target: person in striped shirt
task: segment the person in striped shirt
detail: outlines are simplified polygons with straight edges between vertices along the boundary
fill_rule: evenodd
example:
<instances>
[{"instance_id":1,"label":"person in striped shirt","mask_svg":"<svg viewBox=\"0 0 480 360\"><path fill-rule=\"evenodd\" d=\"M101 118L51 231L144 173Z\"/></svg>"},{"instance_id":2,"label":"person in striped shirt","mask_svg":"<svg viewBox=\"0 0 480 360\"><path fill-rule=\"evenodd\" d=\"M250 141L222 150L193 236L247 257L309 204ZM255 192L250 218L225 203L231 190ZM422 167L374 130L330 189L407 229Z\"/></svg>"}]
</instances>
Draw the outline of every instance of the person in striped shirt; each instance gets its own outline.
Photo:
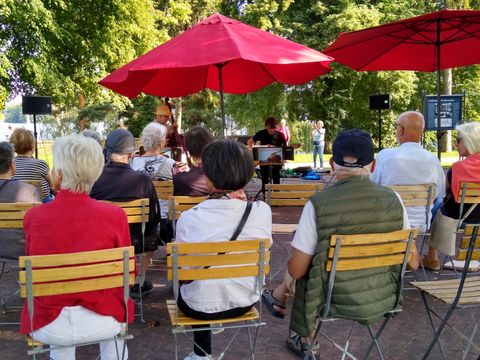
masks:
<instances>
[{"instance_id":1,"label":"person in striped shirt","mask_svg":"<svg viewBox=\"0 0 480 360\"><path fill-rule=\"evenodd\" d=\"M42 202L46 203L53 199L53 195L51 190L52 184L49 167L47 163L43 160L36 159L32 157L35 146L35 139L32 132L24 128L16 128L10 137L10 142L14 147L17 155L15 159L16 172L13 178L20 180L40 180L40 189Z\"/></svg>"}]
</instances>

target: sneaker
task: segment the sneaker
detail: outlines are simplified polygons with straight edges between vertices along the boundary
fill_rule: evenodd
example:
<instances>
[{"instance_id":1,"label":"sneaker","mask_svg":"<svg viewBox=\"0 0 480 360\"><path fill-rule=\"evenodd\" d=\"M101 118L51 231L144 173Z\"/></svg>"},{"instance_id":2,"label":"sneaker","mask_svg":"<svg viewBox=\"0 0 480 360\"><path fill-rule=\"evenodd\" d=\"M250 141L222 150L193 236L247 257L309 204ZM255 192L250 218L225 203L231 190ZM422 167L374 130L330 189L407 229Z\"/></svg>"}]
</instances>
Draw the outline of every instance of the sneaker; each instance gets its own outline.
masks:
<instances>
[{"instance_id":1,"label":"sneaker","mask_svg":"<svg viewBox=\"0 0 480 360\"><path fill-rule=\"evenodd\" d=\"M142 298L154 291L154 287L151 281L147 280L145 280L143 286L141 287L142 297ZM130 292L130 296L135 299L139 299L139 285L135 284L132 288Z\"/></svg>"},{"instance_id":2,"label":"sneaker","mask_svg":"<svg viewBox=\"0 0 480 360\"><path fill-rule=\"evenodd\" d=\"M193 352L191 352L188 356L183 359L186 360L210 360L213 358L209 355L205 356L201 356L196 354Z\"/></svg>"},{"instance_id":3,"label":"sneaker","mask_svg":"<svg viewBox=\"0 0 480 360\"><path fill-rule=\"evenodd\" d=\"M432 260L428 259L424 256L422 260L423 265L425 269L428 269L434 271L439 271L441 267L440 265L440 261L438 260Z\"/></svg>"},{"instance_id":4,"label":"sneaker","mask_svg":"<svg viewBox=\"0 0 480 360\"><path fill-rule=\"evenodd\" d=\"M309 341L305 338L301 336L290 330L289 336L286 340L287 348L296 354L304 360L307 352L307 346L309 345ZM312 353L313 351L313 358L311 353L307 359L311 359L315 360L315 356L319 348L318 342L313 345Z\"/></svg>"}]
</instances>

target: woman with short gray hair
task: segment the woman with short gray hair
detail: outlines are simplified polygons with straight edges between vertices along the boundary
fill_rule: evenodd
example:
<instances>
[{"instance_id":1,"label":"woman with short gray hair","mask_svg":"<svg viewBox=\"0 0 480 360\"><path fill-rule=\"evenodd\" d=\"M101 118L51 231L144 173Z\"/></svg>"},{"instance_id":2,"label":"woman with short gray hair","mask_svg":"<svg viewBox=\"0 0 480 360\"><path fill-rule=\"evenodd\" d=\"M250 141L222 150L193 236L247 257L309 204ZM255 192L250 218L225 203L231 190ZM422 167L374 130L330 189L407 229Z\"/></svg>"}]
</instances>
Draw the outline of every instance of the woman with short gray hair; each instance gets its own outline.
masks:
<instances>
[{"instance_id":1,"label":"woman with short gray hair","mask_svg":"<svg viewBox=\"0 0 480 360\"><path fill-rule=\"evenodd\" d=\"M172 180L173 175L177 172L176 161L161 155L161 153L166 143L167 128L164 125L153 122L147 125L143 130L140 138L146 152L140 156L134 157L131 162L131 167L135 170L145 173L153 180Z\"/></svg>"},{"instance_id":2,"label":"woman with short gray hair","mask_svg":"<svg viewBox=\"0 0 480 360\"><path fill-rule=\"evenodd\" d=\"M52 202L30 209L25 216L24 225L27 255L41 255L91 251L130 246L130 234L126 215L123 210L113 205L100 202L89 197L90 190L102 172L104 162L101 146L93 139L78 134L56 139L53 148L53 186L59 192ZM75 360L75 345L78 341L85 342L98 342L99 340L113 337L122 331L126 317L123 296L123 287L106 290L35 298L35 311L33 324L30 324L27 306L24 306L21 321L21 333L29 334L36 340L51 345L50 359ZM101 360L112 360L117 358L117 352L121 353L125 350L124 360L129 357L122 341L100 341ZM128 319L133 319L133 304L130 299ZM55 349L54 346L72 346L64 349Z\"/></svg>"}]
</instances>

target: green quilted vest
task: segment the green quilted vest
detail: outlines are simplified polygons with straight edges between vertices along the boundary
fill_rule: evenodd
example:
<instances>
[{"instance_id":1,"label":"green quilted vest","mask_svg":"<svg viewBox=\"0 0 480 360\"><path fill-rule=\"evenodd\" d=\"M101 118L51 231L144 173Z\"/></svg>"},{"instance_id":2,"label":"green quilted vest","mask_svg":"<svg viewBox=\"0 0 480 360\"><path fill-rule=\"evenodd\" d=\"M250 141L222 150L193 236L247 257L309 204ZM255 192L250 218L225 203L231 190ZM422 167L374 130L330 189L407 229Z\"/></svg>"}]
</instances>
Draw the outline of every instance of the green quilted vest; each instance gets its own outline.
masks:
<instances>
[{"instance_id":1,"label":"green quilted vest","mask_svg":"<svg viewBox=\"0 0 480 360\"><path fill-rule=\"evenodd\" d=\"M326 297L328 278L326 270L327 253L331 234L355 234L388 232L403 229L403 211L400 201L394 192L387 188L380 186L361 176L354 176L338 182L328 189L313 196L310 200L314 206L317 228L318 242L315 254L307 274L296 282L296 291L292 309L290 328L298 334L305 337L311 335L316 320L321 313ZM333 291L330 312L332 316L354 319L364 324L370 324L377 321L390 309L395 305L399 270L399 266L392 266L361 270L337 272L335 286Z\"/></svg>"}]
</instances>

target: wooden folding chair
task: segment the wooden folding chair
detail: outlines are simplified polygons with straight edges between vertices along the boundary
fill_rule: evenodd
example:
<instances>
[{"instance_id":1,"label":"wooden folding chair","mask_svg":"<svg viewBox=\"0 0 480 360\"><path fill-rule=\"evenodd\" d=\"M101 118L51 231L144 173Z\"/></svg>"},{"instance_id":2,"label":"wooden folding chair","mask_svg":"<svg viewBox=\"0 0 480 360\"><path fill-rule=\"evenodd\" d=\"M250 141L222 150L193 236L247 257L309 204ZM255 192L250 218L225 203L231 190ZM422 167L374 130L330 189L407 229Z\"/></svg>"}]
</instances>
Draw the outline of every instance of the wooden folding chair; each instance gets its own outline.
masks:
<instances>
[{"instance_id":1,"label":"wooden folding chair","mask_svg":"<svg viewBox=\"0 0 480 360\"><path fill-rule=\"evenodd\" d=\"M136 254L137 261L139 269L143 269L145 246L145 235L146 225L149 215L149 198L142 198L137 200L125 201L112 201L102 200L102 202L109 203L121 208L126 212L128 223L130 224L141 223L142 241L142 248L143 250L141 254ZM141 322L145 322L143 314L143 300L141 290L141 288L144 283L146 274L138 270L135 282L139 287L139 296L138 303L140 310L140 320Z\"/></svg>"},{"instance_id":2,"label":"wooden folding chair","mask_svg":"<svg viewBox=\"0 0 480 360\"><path fill-rule=\"evenodd\" d=\"M462 359L466 359L472 346L476 351L480 351L480 347L473 343L474 337L478 329L480 323L480 319L478 319L469 337L465 336L463 333L448 322L452 314L455 309L466 309L474 307L480 307L480 276L467 276L471 259L480 259L480 249L474 247L480 247L480 238L478 235L479 225L466 225L465 233L471 235L464 237L461 242L465 243L466 238L469 238L468 250L465 254L465 264L462 273L461 278L457 279L432 281L426 282L414 282L410 284L420 290L425 307L434 335L434 337L423 357L424 360L430 356L434 346L438 343L443 359L447 359L445 353L440 341L440 337L446 325L447 325L467 342L467 346L463 354ZM427 300L427 295L449 306L445 316L441 316L432 306ZM436 328L432 318L432 314L437 317L443 322Z\"/></svg>"},{"instance_id":3,"label":"wooden folding chair","mask_svg":"<svg viewBox=\"0 0 480 360\"><path fill-rule=\"evenodd\" d=\"M259 300L262 293L265 274L269 273L269 239L258 239L254 240L242 240L211 243L167 243L167 254L168 280L173 281L174 300L166 300L175 341L175 359L178 359L177 333L182 333L195 344L194 340L188 335L190 332L208 330L238 329L218 358L221 359L241 329L246 327L249 340L251 358L254 359L255 350L259 327L266 324L261 321L262 305L258 310L254 307L245 314L239 317L218 320L206 321L199 320L188 317L181 312L176 304L178 298L180 283L182 281L214 279L227 279L241 277L253 276L257 278L256 284ZM206 325L201 328L186 328L192 325ZM250 328L254 329L253 338L250 332Z\"/></svg>"},{"instance_id":4,"label":"wooden folding chair","mask_svg":"<svg viewBox=\"0 0 480 360\"><path fill-rule=\"evenodd\" d=\"M56 295L71 294L75 293L123 287L123 295L126 317L126 322L124 331L111 339L115 341L133 339L132 335L128 334L128 312L129 286L133 285L135 276L134 249L133 246L111 249L62 254L31 256L23 256L19 258L21 298L26 298L30 323L33 324L33 318L35 314L34 298ZM28 337L27 341L32 348L27 352L35 359L36 355L50 351L49 344L43 344ZM63 347L81 346L93 344L110 339L102 339L97 342L83 343ZM125 345L121 357L117 355L118 359L124 359Z\"/></svg>"},{"instance_id":5,"label":"wooden folding chair","mask_svg":"<svg viewBox=\"0 0 480 360\"><path fill-rule=\"evenodd\" d=\"M329 273L326 300L320 315L313 339L307 346L305 360L316 359L313 350L316 339L320 334L324 337L343 353L342 360L347 356L356 359L348 350L350 339L357 321L353 319L343 318L349 320L354 320L344 347L335 342L330 336L321 331L322 324L328 321L340 320L330 314L330 310L337 272L348 271L358 271L372 268L392 266L397 265L399 274L396 286L396 300L393 306L384 314L385 319L375 334L370 325L366 325L372 340L371 344L365 357L367 359L374 346L383 360L383 355L378 341L389 320L397 313L401 311L400 303L402 296L404 274L410 254L410 248L417 229L409 229L385 233L345 235L331 235L330 246L326 268Z\"/></svg>"},{"instance_id":6,"label":"wooden folding chair","mask_svg":"<svg viewBox=\"0 0 480 360\"><path fill-rule=\"evenodd\" d=\"M182 212L190 209L191 208L207 199L206 196L193 197L189 196L169 196L169 221L171 221L173 230L174 238L176 231L176 222L180 216Z\"/></svg>"},{"instance_id":7,"label":"wooden folding chair","mask_svg":"<svg viewBox=\"0 0 480 360\"><path fill-rule=\"evenodd\" d=\"M23 232L23 220L26 212L33 207L42 204L39 202L35 202L31 203L0 203L0 229L15 229ZM9 309L17 309L15 308L7 308L7 304L15 298L21 290L17 289L14 293L5 298L3 296L0 300L0 305L2 308L4 313L7 313ZM0 280L4 274L10 270L10 266L15 263L1 262ZM18 322L1 322L2 325L18 325ZM12 239L13 242L16 239Z\"/></svg>"},{"instance_id":8,"label":"wooden folding chair","mask_svg":"<svg viewBox=\"0 0 480 360\"><path fill-rule=\"evenodd\" d=\"M165 180L163 181L157 180L153 181L152 182L154 186L159 200L169 200L170 196L173 196L173 181L171 180Z\"/></svg>"},{"instance_id":9,"label":"wooden folding chair","mask_svg":"<svg viewBox=\"0 0 480 360\"><path fill-rule=\"evenodd\" d=\"M387 186L391 189L399 194L405 207L412 207L421 206L425 207L425 231L419 232L423 237L422 245L420 251L420 255L422 254L423 248L429 235L431 206L433 206L436 196L436 185L432 183L428 184L408 185L403 185ZM428 278L422 261L420 264L425 281L429 279Z\"/></svg>"}]
</instances>

